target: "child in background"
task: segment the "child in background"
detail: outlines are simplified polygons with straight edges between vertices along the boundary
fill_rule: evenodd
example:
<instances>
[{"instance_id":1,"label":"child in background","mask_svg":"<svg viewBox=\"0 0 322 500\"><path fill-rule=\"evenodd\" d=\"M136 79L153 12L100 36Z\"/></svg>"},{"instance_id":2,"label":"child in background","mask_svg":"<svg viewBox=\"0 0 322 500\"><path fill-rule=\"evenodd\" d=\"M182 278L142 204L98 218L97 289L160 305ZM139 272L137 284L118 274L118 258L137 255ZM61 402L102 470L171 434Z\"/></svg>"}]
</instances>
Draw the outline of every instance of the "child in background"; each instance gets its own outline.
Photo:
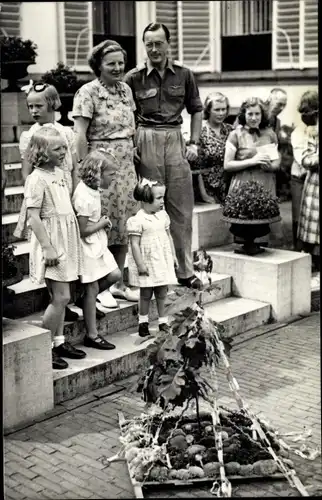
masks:
<instances>
[{"instance_id":1,"label":"child in background","mask_svg":"<svg viewBox=\"0 0 322 500\"><path fill-rule=\"evenodd\" d=\"M107 155L98 150L94 150L86 156L79 171L80 181L75 190L73 197L73 204L78 219L81 237L81 244L83 255L83 263L84 269L80 279L84 286L84 294L82 298L82 306L87 334L84 340L84 346L100 349L112 349L116 347L98 334L96 323L96 301L100 288L104 290L120 279L121 273L112 254L108 248L108 240L106 230L112 227L111 222L107 216L101 216L101 202L100 187L107 189L113 176L116 172L115 161L107 159Z\"/></svg>"},{"instance_id":2,"label":"child in background","mask_svg":"<svg viewBox=\"0 0 322 500\"><path fill-rule=\"evenodd\" d=\"M70 343L64 341L64 315L65 307L70 299L70 282L77 280L82 271L81 264L81 246L79 229L76 217L72 206L68 187L61 168L55 168L63 163L66 152L66 145L58 131L48 126L43 126L32 135L27 151L27 160L33 171L26 179L24 194L28 223L31 230L29 264L31 281L41 284L45 281L51 297L51 301L44 314L43 321L43 327L51 331L53 340L52 358L53 368L58 369L68 368L68 363L62 357L77 359L85 357L86 353L73 347Z\"/></svg>"},{"instance_id":3,"label":"child in background","mask_svg":"<svg viewBox=\"0 0 322 500\"><path fill-rule=\"evenodd\" d=\"M156 300L159 318L159 331L168 331L168 319L165 315L165 300L168 289L168 285L177 283L175 269L178 265L172 238L170 234L170 219L164 208L165 186L160 182L143 179L135 186L134 197L137 201L141 201L142 207L135 216L129 218L127 222L127 229L129 237L129 252L128 256L129 278L130 285L140 286L139 315L139 337L145 337L150 335L148 314L151 300L154 292Z\"/></svg>"},{"instance_id":4,"label":"child in background","mask_svg":"<svg viewBox=\"0 0 322 500\"><path fill-rule=\"evenodd\" d=\"M56 130L60 133L67 147L65 158L60 167L63 171L71 195L78 183L77 174L77 163L74 132L70 127L64 126L55 121L55 112L60 108L61 104L58 92L54 86L42 82L34 83L31 81L29 85L23 88L27 95L27 105L30 113L35 122L28 131L23 131L20 136L19 147L20 153L22 160L22 174L24 181L31 172L32 167L25 156L25 152L32 136L34 132L38 130L45 124L52 124Z\"/></svg>"},{"instance_id":5,"label":"child in background","mask_svg":"<svg viewBox=\"0 0 322 500\"><path fill-rule=\"evenodd\" d=\"M34 83L31 80L28 86L23 87L27 95L27 105L30 113L35 122L28 131L23 131L20 136L19 147L22 163L22 176L24 182L32 170L32 165L29 163L25 153L31 138L35 131L39 131L44 124L49 125L56 129L60 134L66 145L66 154L63 163L59 166L63 171L67 186L71 195L78 182L77 175L77 164L74 133L70 127L66 127L55 121L55 113L61 106L59 95L55 87L42 82ZM26 230L26 209L23 203L20 217L14 235L18 238L27 237ZM65 316L65 321L76 321L79 315L66 307Z\"/></svg>"}]
</instances>

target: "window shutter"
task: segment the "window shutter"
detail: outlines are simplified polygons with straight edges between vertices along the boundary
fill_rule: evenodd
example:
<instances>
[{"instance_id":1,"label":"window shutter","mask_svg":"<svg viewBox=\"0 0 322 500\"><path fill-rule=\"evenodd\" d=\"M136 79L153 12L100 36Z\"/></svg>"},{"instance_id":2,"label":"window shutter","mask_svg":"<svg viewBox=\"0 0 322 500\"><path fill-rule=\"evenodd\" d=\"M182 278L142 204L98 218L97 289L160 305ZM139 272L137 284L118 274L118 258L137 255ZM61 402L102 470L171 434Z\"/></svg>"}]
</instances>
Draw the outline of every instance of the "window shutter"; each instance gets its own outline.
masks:
<instances>
[{"instance_id":1,"label":"window shutter","mask_svg":"<svg viewBox=\"0 0 322 500\"><path fill-rule=\"evenodd\" d=\"M1 8L0 15L0 19L1 35L16 36L20 36L20 2L1 2L0 6Z\"/></svg>"},{"instance_id":2,"label":"window shutter","mask_svg":"<svg viewBox=\"0 0 322 500\"><path fill-rule=\"evenodd\" d=\"M89 51L92 47L92 2L82 1L80 2L64 2L64 19L65 41L65 57L67 65L75 66L76 69L88 71L88 65L87 60ZM75 62L75 56L77 47L77 39L79 35L78 52L77 59ZM83 31L81 35L79 33Z\"/></svg>"},{"instance_id":3,"label":"window shutter","mask_svg":"<svg viewBox=\"0 0 322 500\"><path fill-rule=\"evenodd\" d=\"M305 0L304 11L304 51L304 56L303 67L318 67L318 0Z\"/></svg>"},{"instance_id":4,"label":"window shutter","mask_svg":"<svg viewBox=\"0 0 322 500\"><path fill-rule=\"evenodd\" d=\"M177 5L177 1L156 1L156 22L161 23L166 25L170 32L171 38L171 55L172 59L179 59L178 42L178 20Z\"/></svg>"},{"instance_id":5,"label":"window shutter","mask_svg":"<svg viewBox=\"0 0 322 500\"><path fill-rule=\"evenodd\" d=\"M212 71L212 60L210 46L210 42L213 43L210 26L214 21L211 11L209 1L198 0L194 2L188 1L182 1L181 6L182 10L181 14L182 20L182 43L183 63L196 72L207 71Z\"/></svg>"},{"instance_id":6,"label":"window shutter","mask_svg":"<svg viewBox=\"0 0 322 500\"><path fill-rule=\"evenodd\" d=\"M275 0L273 6L273 11L275 8L275 15L273 14L273 68L294 68L299 67L300 57L300 0ZM292 53L290 56L290 48Z\"/></svg>"}]
</instances>

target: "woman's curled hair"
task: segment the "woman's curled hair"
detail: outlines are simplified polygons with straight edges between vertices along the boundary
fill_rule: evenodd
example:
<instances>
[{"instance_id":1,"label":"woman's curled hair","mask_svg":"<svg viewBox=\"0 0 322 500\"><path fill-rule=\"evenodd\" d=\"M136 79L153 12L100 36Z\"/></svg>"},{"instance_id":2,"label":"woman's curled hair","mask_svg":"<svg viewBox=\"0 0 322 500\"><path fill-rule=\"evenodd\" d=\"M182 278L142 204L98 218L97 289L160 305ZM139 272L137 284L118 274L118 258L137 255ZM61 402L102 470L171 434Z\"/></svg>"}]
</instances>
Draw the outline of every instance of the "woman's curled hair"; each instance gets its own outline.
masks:
<instances>
[{"instance_id":1,"label":"woman's curled hair","mask_svg":"<svg viewBox=\"0 0 322 500\"><path fill-rule=\"evenodd\" d=\"M204 104L203 119L205 120L209 120L211 110L213 106L214 102L225 102L225 104L227 108L226 117L230 114L229 113L230 107L228 98L226 96L219 92L215 92L208 95L206 99Z\"/></svg>"},{"instance_id":2,"label":"woman's curled hair","mask_svg":"<svg viewBox=\"0 0 322 500\"><path fill-rule=\"evenodd\" d=\"M319 99L318 92L314 90L309 90L304 93L301 97L300 102L298 108L299 113L304 114L311 114L318 113L319 107Z\"/></svg>"},{"instance_id":3,"label":"woman's curled hair","mask_svg":"<svg viewBox=\"0 0 322 500\"><path fill-rule=\"evenodd\" d=\"M154 200L154 197L152 189L153 187L164 186L164 184L158 181L153 181L149 179L143 178L141 178L134 189L133 196L136 201L138 201L151 204Z\"/></svg>"},{"instance_id":4,"label":"woman's curled hair","mask_svg":"<svg viewBox=\"0 0 322 500\"><path fill-rule=\"evenodd\" d=\"M246 117L245 119L246 111L247 109L258 105L260 107L262 116L261 119L261 123L260 121L259 128L261 129L265 128L269 126L269 121L266 107L263 100L257 97L250 97L245 100L242 104L239 111L238 117L238 121L240 125L245 126L246 124Z\"/></svg>"},{"instance_id":5,"label":"woman's curled hair","mask_svg":"<svg viewBox=\"0 0 322 500\"><path fill-rule=\"evenodd\" d=\"M124 56L124 62L126 65L127 59L127 54L125 50L115 41L111 40L105 40L94 47L89 54L88 59L88 63L90 67L96 76L96 77L100 77L100 68L103 58L107 53L122 52Z\"/></svg>"}]
</instances>

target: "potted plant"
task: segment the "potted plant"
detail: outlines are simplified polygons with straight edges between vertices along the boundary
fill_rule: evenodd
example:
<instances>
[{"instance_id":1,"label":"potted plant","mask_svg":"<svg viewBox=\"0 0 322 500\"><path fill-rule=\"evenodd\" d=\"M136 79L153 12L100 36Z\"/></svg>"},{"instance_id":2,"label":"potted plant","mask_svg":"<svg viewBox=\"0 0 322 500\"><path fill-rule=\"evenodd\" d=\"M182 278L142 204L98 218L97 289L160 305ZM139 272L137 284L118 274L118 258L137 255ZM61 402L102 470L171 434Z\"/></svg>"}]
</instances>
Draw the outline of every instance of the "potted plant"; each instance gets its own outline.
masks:
<instances>
[{"instance_id":1,"label":"potted plant","mask_svg":"<svg viewBox=\"0 0 322 500\"><path fill-rule=\"evenodd\" d=\"M1 50L1 78L8 80L9 83L7 88L2 91L5 92L20 92L21 90L17 85L17 80L25 77L28 73L27 69L30 64L35 64L37 53L37 45L30 40L24 40L20 37L10 36L4 36L0 38Z\"/></svg>"},{"instance_id":2,"label":"potted plant","mask_svg":"<svg viewBox=\"0 0 322 500\"><path fill-rule=\"evenodd\" d=\"M74 94L85 82L77 78L77 74L75 70L72 69L68 66L61 62L58 62L55 68L45 73L42 78L44 82L54 86L59 93L62 105L60 109L61 117L59 122L63 125L73 125L73 122L68 119L68 112L72 110Z\"/></svg>"},{"instance_id":3,"label":"potted plant","mask_svg":"<svg viewBox=\"0 0 322 500\"><path fill-rule=\"evenodd\" d=\"M254 242L255 239L266 235L270 232L269 224L280 221L281 220L277 197L272 196L270 192L259 182L255 181L247 181L231 191L226 198L225 205L223 211L223 220L231 223L230 232L235 236L243 240L243 247L234 251L240 253L248 255L254 255L266 251L260 245Z\"/></svg>"},{"instance_id":4,"label":"potted plant","mask_svg":"<svg viewBox=\"0 0 322 500\"><path fill-rule=\"evenodd\" d=\"M2 288L5 288L18 282L22 280L22 275L17 262L14 252L15 247L3 241L2 244Z\"/></svg>"}]
</instances>

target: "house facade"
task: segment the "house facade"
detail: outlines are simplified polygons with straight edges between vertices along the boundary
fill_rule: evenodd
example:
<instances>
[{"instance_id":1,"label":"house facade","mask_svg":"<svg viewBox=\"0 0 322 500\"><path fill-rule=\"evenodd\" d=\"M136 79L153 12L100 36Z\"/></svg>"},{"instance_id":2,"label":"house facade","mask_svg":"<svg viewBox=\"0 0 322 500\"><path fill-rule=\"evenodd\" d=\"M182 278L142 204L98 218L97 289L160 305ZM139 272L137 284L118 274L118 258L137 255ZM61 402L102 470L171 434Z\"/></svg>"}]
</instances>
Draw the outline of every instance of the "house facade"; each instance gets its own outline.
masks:
<instances>
[{"instance_id":1,"label":"house facade","mask_svg":"<svg viewBox=\"0 0 322 500\"><path fill-rule=\"evenodd\" d=\"M317 86L318 62L318 0L233 0L217 1L136 1L10 2L1 2L0 23L2 34L17 35L32 39L38 46L38 55L36 65L28 67L30 72L37 76L54 67L59 60L76 68L82 75L90 74L87 62L87 54L92 46L107 38L116 39L128 52L128 69L145 60L145 53L141 37L143 29L150 22L155 21L165 23L170 28L172 57L189 66L196 74L203 99L210 90L218 90L227 95L233 108L238 108L242 99L252 93L265 98L272 87L279 86L288 91L289 103L283 114L282 121L295 122L294 110L301 94L306 90Z\"/></svg>"}]
</instances>

